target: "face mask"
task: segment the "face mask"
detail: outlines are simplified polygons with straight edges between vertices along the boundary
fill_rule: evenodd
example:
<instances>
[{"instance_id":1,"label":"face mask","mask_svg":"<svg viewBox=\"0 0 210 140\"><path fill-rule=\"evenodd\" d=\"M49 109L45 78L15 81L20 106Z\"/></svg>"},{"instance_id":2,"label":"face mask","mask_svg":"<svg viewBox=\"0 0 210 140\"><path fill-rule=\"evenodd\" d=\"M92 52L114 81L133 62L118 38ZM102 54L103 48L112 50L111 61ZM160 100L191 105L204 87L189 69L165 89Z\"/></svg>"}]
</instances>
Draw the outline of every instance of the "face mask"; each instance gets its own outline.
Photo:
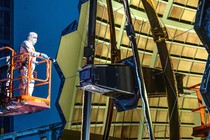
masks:
<instances>
[{"instance_id":1,"label":"face mask","mask_svg":"<svg viewBox=\"0 0 210 140\"><path fill-rule=\"evenodd\" d=\"M37 38L32 38L32 40L31 40L33 45L35 45L37 41Z\"/></svg>"}]
</instances>

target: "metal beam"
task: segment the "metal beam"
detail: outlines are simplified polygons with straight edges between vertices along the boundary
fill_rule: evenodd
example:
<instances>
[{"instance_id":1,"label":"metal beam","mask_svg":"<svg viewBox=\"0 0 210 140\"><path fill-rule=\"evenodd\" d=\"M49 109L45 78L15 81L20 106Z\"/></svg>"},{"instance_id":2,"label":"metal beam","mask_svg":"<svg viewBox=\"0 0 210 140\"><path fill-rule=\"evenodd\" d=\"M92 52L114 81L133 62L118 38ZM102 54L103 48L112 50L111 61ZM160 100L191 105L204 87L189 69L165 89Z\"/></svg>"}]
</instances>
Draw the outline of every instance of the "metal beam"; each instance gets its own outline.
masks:
<instances>
[{"instance_id":1,"label":"metal beam","mask_svg":"<svg viewBox=\"0 0 210 140\"><path fill-rule=\"evenodd\" d=\"M139 92L139 97L141 97L143 106L144 108L144 112L147 125L148 131L149 136L151 140L155 139L154 138L152 130L152 123L150 114L150 110L149 106L148 99L147 95L145 91L146 90L145 87L142 70L140 64L140 62L138 50L136 42L136 40L134 28L132 22L129 5L127 0L122 0L126 16L126 28L127 36L128 36L131 43L135 68L135 73L137 77Z\"/></svg>"},{"instance_id":2,"label":"metal beam","mask_svg":"<svg viewBox=\"0 0 210 140\"><path fill-rule=\"evenodd\" d=\"M121 26L118 39L117 44L117 48L119 49L121 45L124 33L125 23L126 25L126 18L124 14L121 22Z\"/></svg>"},{"instance_id":3,"label":"metal beam","mask_svg":"<svg viewBox=\"0 0 210 140\"><path fill-rule=\"evenodd\" d=\"M107 8L109 20L110 37L111 49L111 63L115 63L119 61L121 56L120 55L120 51L116 46L116 36L115 31L114 16L113 12L112 1L110 0L106 0L107 4ZM104 132L103 137L102 139L104 140L108 140L109 136L110 129L112 121L113 111L114 107L114 103L112 99L110 98L108 98L108 107L106 120Z\"/></svg>"},{"instance_id":4,"label":"metal beam","mask_svg":"<svg viewBox=\"0 0 210 140\"><path fill-rule=\"evenodd\" d=\"M138 137L137 135L138 140L142 140L144 136L144 129L145 127L143 126L147 125L143 122L145 122L144 111L145 111L143 107L142 106L141 112L139 124L138 129ZM145 91L146 93L146 90Z\"/></svg>"},{"instance_id":5,"label":"metal beam","mask_svg":"<svg viewBox=\"0 0 210 140\"><path fill-rule=\"evenodd\" d=\"M87 64L93 64L94 62L95 46L95 42L96 18L97 4L97 0L89 0L89 10L88 25L87 42L87 47L85 47L84 56L85 56L87 60ZM92 93L87 91L84 91L83 96L83 118L82 125L81 136L81 140L89 140L90 138L90 130L91 112L91 107Z\"/></svg>"},{"instance_id":6,"label":"metal beam","mask_svg":"<svg viewBox=\"0 0 210 140\"><path fill-rule=\"evenodd\" d=\"M167 3L167 5L163 15L163 19L166 20L167 20L167 19L169 16L170 10L172 9L173 3L174 0L169 0Z\"/></svg>"},{"instance_id":7,"label":"metal beam","mask_svg":"<svg viewBox=\"0 0 210 140\"><path fill-rule=\"evenodd\" d=\"M167 34L161 26L159 22L159 20L155 10L152 4L152 1L150 0L142 0L142 2L144 6L146 12L151 26L151 30L153 35L154 40L157 46L161 62L162 68L163 68L164 80L165 81L168 105L169 118L170 132L170 139L172 140L181 138L180 137L179 116L178 109L178 102L177 89L176 84L175 77L171 63L170 56L167 49L165 40L167 39Z\"/></svg>"}]
</instances>

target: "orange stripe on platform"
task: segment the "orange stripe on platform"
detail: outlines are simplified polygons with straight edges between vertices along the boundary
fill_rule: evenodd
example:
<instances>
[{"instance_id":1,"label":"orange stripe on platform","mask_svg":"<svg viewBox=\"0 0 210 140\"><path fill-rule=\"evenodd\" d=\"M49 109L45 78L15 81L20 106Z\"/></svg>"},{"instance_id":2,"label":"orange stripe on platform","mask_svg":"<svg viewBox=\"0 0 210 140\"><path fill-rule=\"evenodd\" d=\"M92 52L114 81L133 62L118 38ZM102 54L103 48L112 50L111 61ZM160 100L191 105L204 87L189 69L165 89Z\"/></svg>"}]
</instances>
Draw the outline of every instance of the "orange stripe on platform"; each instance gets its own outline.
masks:
<instances>
[{"instance_id":1,"label":"orange stripe on platform","mask_svg":"<svg viewBox=\"0 0 210 140\"><path fill-rule=\"evenodd\" d=\"M32 101L41 103L42 102L46 103L46 104L50 105L50 99L43 98L32 96L22 95L21 98L23 100Z\"/></svg>"}]
</instances>

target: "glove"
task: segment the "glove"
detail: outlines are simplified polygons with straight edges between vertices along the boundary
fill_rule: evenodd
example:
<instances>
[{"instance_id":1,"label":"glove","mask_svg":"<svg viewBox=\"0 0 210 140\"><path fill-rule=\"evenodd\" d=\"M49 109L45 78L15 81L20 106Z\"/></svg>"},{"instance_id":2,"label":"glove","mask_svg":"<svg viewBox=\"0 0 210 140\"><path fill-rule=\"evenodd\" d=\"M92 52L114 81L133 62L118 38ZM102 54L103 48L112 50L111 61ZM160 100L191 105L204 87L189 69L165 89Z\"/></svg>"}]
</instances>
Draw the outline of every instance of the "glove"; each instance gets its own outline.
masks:
<instances>
[{"instance_id":1,"label":"glove","mask_svg":"<svg viewBox=\"0 0 210 140\"><path fill-rule=\"evenodd\" d=\"M46 54L42 53L40 53L40 57L41 56L45 59L49 59L49 58Z\"/></svg>"}]
</instances>

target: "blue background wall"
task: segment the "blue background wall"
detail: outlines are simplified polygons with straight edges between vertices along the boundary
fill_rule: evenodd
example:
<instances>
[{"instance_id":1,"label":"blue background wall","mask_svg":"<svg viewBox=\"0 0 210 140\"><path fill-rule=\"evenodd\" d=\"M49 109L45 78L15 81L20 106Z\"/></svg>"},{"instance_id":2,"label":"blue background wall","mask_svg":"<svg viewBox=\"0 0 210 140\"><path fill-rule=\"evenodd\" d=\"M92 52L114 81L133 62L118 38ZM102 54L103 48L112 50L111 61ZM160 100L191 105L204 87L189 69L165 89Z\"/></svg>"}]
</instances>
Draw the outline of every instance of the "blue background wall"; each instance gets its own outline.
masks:
<instances>
[{"instance_id":1,"label":"blue background wall","mask_svg":"<svg viewBox=\"0 0 210 140\"><path fill-rule=\"evenodd\" d=\"M59 46L60 36L63 29L70 24L73 20L78 19L79 10L78 9L78 0L18 0L14 0L14 49L18 51L20 44L27 38L29 31L33 31L38 33L38 41L36 45L36 50L48 54L51 58L55 58ZM44 111L32 114L22 115L14 117L14 131L24 130L48 124L55 122L60 122L59 116L54 105L56 97L58 93L59 88L60 80L55 69L53 67L52 78L52 91L51 96L52 94L51 106L52 108ZM34 92L39 92L38 90Z\"/></svg>"}]
</instances>

